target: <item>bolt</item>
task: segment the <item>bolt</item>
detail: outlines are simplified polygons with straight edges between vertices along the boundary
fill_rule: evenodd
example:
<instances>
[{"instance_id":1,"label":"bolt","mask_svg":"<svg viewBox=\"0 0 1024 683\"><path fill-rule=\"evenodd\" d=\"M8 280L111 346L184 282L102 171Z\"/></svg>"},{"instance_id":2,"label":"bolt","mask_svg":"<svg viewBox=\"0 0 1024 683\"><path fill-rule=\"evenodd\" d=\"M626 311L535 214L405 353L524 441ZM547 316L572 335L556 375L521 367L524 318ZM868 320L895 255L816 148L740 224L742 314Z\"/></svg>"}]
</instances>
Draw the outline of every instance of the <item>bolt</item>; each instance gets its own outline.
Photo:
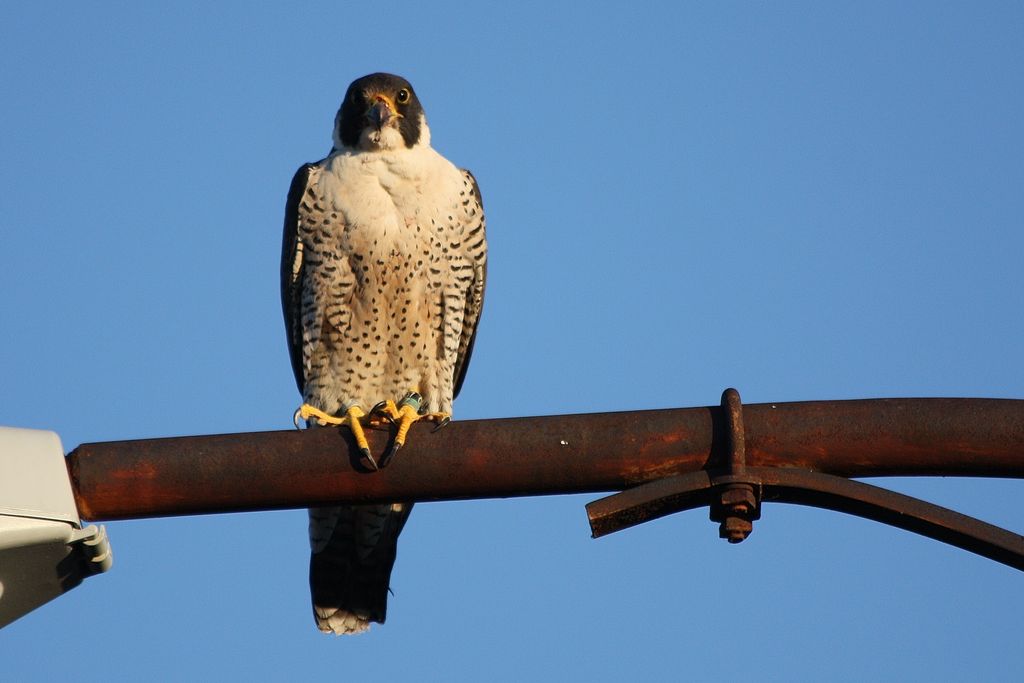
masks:
<instances>
[{"instance_id":1,"label":"bolt","mask_svg":"<svg viewBox=\"0 0 1024 683\"><path fill-rule=\"evenodd\" d=\"M733 487L728 487L721 493L720 500L723 507L741 514L747 514L748 511L756 509L757 505L757 500L752 489L749 485L740 485Z\"/></svg>"},{"instance_id":2,"label":"bolt","mask_svg":"<svg viewBox=\"0 0 1024 683\"><path fill-rule=\"evenodd\" d=\"M727 516L720 526L720 537L725 539L732 544L740 543L748 537L752 531L753 526L751 521L742 517L732 516Z\"/></svg>"},{"instance_id":3,"label":"bolt","mask_svg":"<svg viewBox=\"0 0 1024 683\"><path fill-rule=\"evenodd\" d=\"M718 500L712 505L711 518L715 521L720 522L720 537L733 544L741 542L749 536L753 527L753 521L759 518L758 501L752 487L748 484L733 483L725 485L720 491Z\"/></svg>"}]
</instances>

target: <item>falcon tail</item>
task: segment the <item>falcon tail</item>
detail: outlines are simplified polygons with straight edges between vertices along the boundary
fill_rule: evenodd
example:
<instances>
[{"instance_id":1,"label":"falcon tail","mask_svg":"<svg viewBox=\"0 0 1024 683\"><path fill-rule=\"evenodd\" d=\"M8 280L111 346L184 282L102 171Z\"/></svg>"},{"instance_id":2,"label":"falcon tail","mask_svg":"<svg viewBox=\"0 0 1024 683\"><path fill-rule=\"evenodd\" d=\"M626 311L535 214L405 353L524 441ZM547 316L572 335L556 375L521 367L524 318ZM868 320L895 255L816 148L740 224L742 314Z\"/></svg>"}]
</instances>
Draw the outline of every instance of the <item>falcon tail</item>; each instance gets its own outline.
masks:
<instances>
[{"instance_id":1,"label":"falcon tail","mask_svg":"<svg viewBox=\"0 0 1024 683\"><path fill-rule=\"evenodd\" d=\"M358 634L368 629L371 622L385 623L390 577L396 557L398 537L411 511L412 504L350 506L310 509L310 536L312 551L310 565L310 584L314 615L318 628L325 633Z\"/></svg>"}]
</instances>

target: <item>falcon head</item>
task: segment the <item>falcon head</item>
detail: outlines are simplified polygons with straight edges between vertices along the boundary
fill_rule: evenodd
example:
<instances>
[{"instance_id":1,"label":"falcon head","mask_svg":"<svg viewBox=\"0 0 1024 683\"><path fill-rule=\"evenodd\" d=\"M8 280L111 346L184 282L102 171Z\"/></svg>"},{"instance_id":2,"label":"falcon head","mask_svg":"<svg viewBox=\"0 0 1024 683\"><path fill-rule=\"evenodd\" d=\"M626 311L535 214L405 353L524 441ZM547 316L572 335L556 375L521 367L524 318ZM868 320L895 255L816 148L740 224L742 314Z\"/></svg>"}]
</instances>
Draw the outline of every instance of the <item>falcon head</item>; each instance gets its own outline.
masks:
<instances>
[{"instance_id":1,"label":"falcon head","mask_svg":"<svg viewBox=\"0 0 1024 683\"><path fill-rule=\"evenodd\" d=\"M418 143L429 144L429 132L427 128L423 109L410 83L401 77L385 73L374 73L355 80L349 87L335 119L334 144L336 149L346 148L363 151L380 151L414 147Z\"/></svg>"}]
</instances>

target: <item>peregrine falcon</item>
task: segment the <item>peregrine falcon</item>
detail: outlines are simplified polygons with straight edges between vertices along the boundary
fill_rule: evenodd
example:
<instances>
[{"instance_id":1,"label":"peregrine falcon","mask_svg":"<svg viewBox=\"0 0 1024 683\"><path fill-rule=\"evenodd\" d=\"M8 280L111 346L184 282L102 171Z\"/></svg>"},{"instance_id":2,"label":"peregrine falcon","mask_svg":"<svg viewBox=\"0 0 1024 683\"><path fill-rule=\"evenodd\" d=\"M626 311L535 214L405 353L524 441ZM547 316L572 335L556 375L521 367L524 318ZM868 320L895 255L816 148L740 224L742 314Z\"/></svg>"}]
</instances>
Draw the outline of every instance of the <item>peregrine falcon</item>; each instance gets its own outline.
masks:
<instances>
[{"instance_id":1,"label":"peregrine falcon","mask_svg":"<svg viewBox=\"0 0 1024 683\"><path fill-rule=\"evenodd\" d=\"M380 466L404 444L410 423L425 418L444 425L465 378L483 302L486 268L485 222L479 189L472 174L453 165L431 147L429 130L419 98L407 79L379 72L352 82L335 118L332 150L323 160L302 166L294 176L286 204L281 275L283 309L293 370L304 403L296 415L315 425L344 424L351 430L370 468L379 467L363 435L363 423L392 422L398 426L391 446ZM309 510L311 551L310 580L314 615L320 631L342 634L363 632L373 622L385 622L390 576L396 555L397 538L413 508L408 502L387 505L339 506Z\"/></svg>"}]
</instances>

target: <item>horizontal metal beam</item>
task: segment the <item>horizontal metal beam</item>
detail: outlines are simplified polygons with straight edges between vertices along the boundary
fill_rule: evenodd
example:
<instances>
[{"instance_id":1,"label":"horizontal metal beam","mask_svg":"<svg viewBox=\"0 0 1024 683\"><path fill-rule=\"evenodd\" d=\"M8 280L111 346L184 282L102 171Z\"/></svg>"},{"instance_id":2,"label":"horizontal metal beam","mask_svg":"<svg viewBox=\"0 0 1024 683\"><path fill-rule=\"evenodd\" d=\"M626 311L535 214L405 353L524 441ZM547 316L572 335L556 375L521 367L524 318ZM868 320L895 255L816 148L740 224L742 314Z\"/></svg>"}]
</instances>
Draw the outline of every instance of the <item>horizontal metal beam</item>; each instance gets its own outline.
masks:
<instances>
[{"instance_id":1,"label":"horizontal metal beam","mask_svg":"<svg viewBox=\"0 0 1024 683\"><path fill-rule=\"evenodd\" d=\"M408 443L385 469L371 472L362 461L347 430L332 428L83 444L69 454L67 461L80 514L89 521L299 507L344 501L354 503L437 500L616 491L657 479L718 467L730 433L722 407L710 407L456 422L433 434L428 426L415 425ZM1024 477L1024 401L992 399L875 399L743 405L746 466L797 468L847 477L912 475ZM386 429L367 431L373 452L383 453L392 434Z\"/></svg>"}]
</instances>

